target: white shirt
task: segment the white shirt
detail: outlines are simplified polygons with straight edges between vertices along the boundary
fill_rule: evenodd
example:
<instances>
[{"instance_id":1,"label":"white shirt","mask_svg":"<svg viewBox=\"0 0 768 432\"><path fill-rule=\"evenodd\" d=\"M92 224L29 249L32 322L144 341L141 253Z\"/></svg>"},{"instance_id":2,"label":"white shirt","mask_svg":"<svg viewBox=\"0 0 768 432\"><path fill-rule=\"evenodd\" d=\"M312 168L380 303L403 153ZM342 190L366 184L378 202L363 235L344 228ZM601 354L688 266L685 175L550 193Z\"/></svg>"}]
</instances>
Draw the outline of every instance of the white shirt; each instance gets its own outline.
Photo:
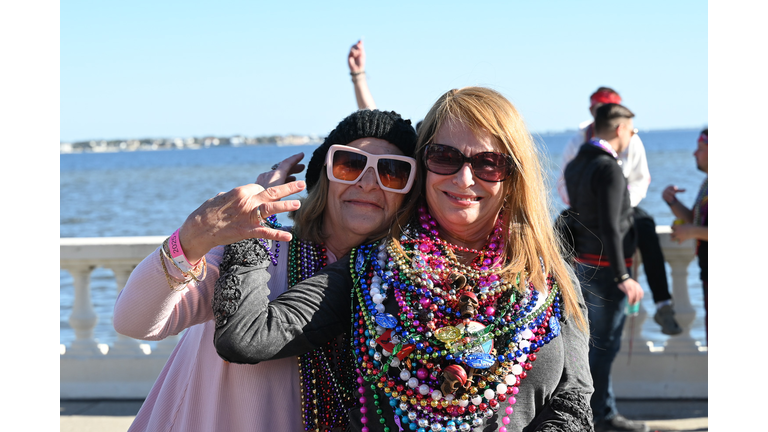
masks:
<instances>
[{"instance_id":1,"label":"white shirt","mask_svg":"<svg viewBox=\"0 0 768 432\"><path fill-rule=\"evenodd\" d=\"M630 196L631 206L635 208L646 195L651 179L644 146L639 136L634 134L626 150L618 154L624 175L628 180L628 187ZM568 142L563 152L562 162L560 166L560 173L557 183L558 193L565 204L570 205L564 178L564 170L568 163L575 158L582 144L586 143L586 128L594 122L590 120L581 123L578 131Z\"/></svg>"}]
</instances>

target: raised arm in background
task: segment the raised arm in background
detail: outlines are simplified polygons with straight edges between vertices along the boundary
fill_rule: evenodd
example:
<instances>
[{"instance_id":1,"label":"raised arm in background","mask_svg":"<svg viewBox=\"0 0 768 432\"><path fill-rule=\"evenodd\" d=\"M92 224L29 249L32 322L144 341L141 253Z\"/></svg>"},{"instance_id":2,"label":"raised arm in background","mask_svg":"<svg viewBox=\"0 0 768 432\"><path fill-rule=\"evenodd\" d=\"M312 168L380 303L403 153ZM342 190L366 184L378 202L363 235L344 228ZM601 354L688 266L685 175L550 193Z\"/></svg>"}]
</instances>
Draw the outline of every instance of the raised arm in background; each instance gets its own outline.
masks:
<instances>
[{"instance_id":1,"label":"raised arm in background","mask_svg":"<svg viewBox=\"0 0 768 432\"><path fill-rule=\"evenodd\" d=\"M673 226L672 239L676 241L681 242L692 238L697 240L708 241L708 226L694 225L694 215L693 210L684 205L676 198L676 194L685 192L685 189L679 189L677 186L669 185L664 190L662 194L663 199L669 205L670 209L677 218L682 220L686 223Z\"/></svg>"},{"instance_id":2,"label":"raised arm in background","mask_svg":"<svg viewBox=\"0 0 768 432\"><path fill-rule=\"evenodd\" d=\"M362 39L350 48L348 56L348 63L350 71L351 79L353 83L358 109L376 109L376 106L368 86L365 71L365 61L366 57Z\"/></svg>"}]
</instances>

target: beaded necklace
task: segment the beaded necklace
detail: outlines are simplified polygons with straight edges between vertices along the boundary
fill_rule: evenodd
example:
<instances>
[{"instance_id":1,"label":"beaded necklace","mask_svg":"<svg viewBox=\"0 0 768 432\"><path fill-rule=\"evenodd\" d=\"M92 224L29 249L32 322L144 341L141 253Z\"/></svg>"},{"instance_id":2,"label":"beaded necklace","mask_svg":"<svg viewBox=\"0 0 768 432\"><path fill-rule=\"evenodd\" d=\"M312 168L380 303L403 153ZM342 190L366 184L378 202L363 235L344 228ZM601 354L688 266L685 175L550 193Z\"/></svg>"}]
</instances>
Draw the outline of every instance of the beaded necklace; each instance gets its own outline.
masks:
<instances>
[{"instance_id":1,"label":"beaded necklace","mask_svg":"<svg viewBox=\"0 0 768 432\"><path fill-rule=\"evenodd\" d=\"M317 349L298 357L302 406L302 415L305 431L320 431L338 427L346 428L348 421L348 410L354 406L354 374L348 337L343 336L329 342ZM310 277L327 265L327 249L322 245L294 238L289 244L288 267L288 283L290 287Z\"/></svg>"},{"instance_id":2,"label":"beaded necklace","mask_svg":"<svg viewBox=\"0 0 768 432\"><path fill-rule=\"evenodd\" d=\"M271 262L274 266L278 266L279 250L279 242L273 242L274 246L274 251L270 248L269 243L267 240L260 238L258 240L267 252ZM267 226L271 228L276 229L282 228L282 224L278 220L276 215L271 215L264 219Z\"/></svg>"},{"instance_id":3,"label":"beaded necklace","mask_svg":"<svg viewBox=\"0 0 768 432\"><path fill-rule=\"evenodd\" d=\"M601 148L610 154L616 159L618 164L621 166L623 165L623 161L619 157L619 156L615 150L608 142L604 140L599 138L593 137L588 142L593 145L597 147Z\"/></svg>"},{"instance_id":4,"label":"beaded necklace","mask_svg":"<svg viewBox=\"0 0 768 432\"><path fill-rule=\"evenodd\" d=\"M373 390L375 411L381 424L386 424L380 405L384 398L395 413L393 421L405 430L466 431L479 426L498 412L501 402L508 401L502 424L507 425L520 383L527 375L540 348L560 333L561 299L558 286L552 278L548 278L548 295L540 303L539 293L522 273L512 281L507 281L498 273L503 264L498 258L503 247L503 225L499 222L482 250L463 250L438 238L436 223L423 208L419 217L419 226L406 228L400 242L402 249L386 243L376 243L355 248L351 254L350 265L354 283L352 294L353 314L352 341L355 357L358 391L362 395L367 384ZM477 256L466 266L454 258L456 251L473 253ZM368 416L373 414L365 407L366 397L361 395L363 432L367 432ZM386 304L395 301L397 314L386 313Z\"/></svg>"}]
</instances>

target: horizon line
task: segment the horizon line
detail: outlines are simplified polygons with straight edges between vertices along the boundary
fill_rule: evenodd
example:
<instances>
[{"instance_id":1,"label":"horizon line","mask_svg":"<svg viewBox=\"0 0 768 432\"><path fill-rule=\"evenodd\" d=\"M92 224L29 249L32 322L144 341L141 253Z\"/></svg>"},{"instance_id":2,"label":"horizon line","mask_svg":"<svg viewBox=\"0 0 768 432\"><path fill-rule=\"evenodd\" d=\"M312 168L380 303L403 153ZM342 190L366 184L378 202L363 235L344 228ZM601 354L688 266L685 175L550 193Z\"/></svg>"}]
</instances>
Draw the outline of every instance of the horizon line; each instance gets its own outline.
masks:
<instances>
[{"instance_id":1,"label":"horizon line","mask_svg":"<svg viewBox=\"0 0 768 432\"><path fill-rule=\"evenodd\" d=\"M193 135L156 137L130 138L96 138L73 140L60 140L60 144L71 143L77 143L95 141L118 141L156 139L203 138L238 137L258 138L279 136L284 137L290 136L309 137L324 137L328 134L303 133L305 134L292 133L286 134L275 134L249 135L236 133L228 135L215 135L211 134ZM707 127L679 126L681 127L657 128L639 128L640 132L666 132L688 130L700 130ZM547 135L573 133L577 132L578 128L571 128L569 129L556 129L540 131L530 131L531 135Z\"/></svg>"}]
</instances>

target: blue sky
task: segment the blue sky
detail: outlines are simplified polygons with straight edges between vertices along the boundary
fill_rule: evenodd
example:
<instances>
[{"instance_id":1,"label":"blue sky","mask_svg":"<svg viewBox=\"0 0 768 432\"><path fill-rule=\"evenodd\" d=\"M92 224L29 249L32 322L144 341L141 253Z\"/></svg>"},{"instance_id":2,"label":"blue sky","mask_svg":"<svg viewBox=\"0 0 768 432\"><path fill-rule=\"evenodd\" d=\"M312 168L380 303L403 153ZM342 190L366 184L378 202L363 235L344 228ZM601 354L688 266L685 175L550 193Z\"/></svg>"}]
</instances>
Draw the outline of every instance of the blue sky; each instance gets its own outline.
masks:
<instances>
[{"instance_id":1,"label":"blue sky","mask_svg":"<svg viewBox=\"0 0 768 432\"><path fill-rule=\"evenodd\" d=\"M614 87L637 115L635 123L640 129L699 128L708 123L708 20L707 1L663 1L625 2L591 1L560 1L540 2L504 1L456 2L450 1L394 2L136 1L130 2L68 1L60 3L60 141L78 140L217 135L326 134L356 107L346 59L349 47L362 37L366 46L368 82L379 108L393 110L417 122L441 94L452 88L474 85L490 86L508 97L521 111L530 129L536 132L572 129L588 117L588 95L601 85Z\"/></svg>"}]
</instances>

